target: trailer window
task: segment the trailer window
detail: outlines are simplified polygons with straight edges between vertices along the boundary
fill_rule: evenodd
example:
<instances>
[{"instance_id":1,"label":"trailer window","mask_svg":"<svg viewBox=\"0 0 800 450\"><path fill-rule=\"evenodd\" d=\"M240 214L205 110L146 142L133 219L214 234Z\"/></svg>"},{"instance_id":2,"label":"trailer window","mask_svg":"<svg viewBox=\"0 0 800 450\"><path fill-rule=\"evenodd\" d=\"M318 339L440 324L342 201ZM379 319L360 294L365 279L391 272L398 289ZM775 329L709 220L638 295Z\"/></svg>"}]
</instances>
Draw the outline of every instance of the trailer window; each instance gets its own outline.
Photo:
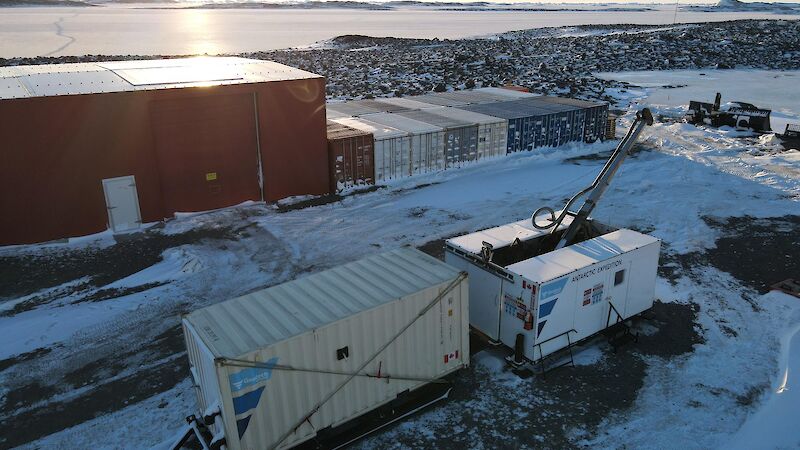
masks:
<instances>
[{"instance_id":1,"label":"trailer window","mask_svg":"<svg viewBox=\"0 0 800 450\"><path fill-rule=\"evenodd\" d=\"M616 286L622 284L624 281L625 270L623 269L624 270L617 271L615 275L615 279L614 284Z\"/></svg>"}]
</instances>

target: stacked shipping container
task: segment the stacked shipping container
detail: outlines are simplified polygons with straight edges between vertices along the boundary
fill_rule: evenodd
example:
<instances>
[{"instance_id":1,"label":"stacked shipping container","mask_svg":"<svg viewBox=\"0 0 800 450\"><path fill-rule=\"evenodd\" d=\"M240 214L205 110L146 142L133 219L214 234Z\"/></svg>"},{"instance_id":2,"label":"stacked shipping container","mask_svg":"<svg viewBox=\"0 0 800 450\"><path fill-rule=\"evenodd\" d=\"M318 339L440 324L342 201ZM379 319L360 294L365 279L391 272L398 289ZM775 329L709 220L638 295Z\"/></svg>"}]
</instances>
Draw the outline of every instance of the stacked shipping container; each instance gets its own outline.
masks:
<instances>
[{"instance_id":1,"label":"stacked shipping container","mask_svg":"<svg viewBox=\"0 0 800 450\"><path fill-rule=\"evenodd\" d=\"M404 98L382 98L329 104L329 118L369 133L381 128L375 135L375 181L383 181L453 167L482 158L541 147L555 147L570 142L584 141L591 142L605 137L608 111L608 104L565 98L542 96L516 90L489 87L466 91L435 93ZM332 167L332 178L337 179L337 168ZM347 115L349 122L342 122Z\"/></svg>"},{"instance_id":2,"label":"stacked shipping container","mask_svg":"<svg viewBox=\"0 0 800 450\"><path fill-rule=\"evenodd\" d=\"M359 186L374 184L373 147L374 138L372 134L336 122L328 121L327 126L327 133L330 175L330 192L338 192L344 189Z\"/></svg>"},{"instance_id":3,"label":"stacked shipping container","mask_svg":"<svg viewBox=\"0 0 800 450\"><path fill-rule=\"evenodd\" d=\"M460 167L463 163L477 159L478 128L476 124L456 118L436 114L427 109L426 110L408 111L397 113L398 115L426 123L432 124L441 127L444 132L444 168Z\"/></svg>"},{"instance_id":4,"label":"stacked shipping container","mask_svg":"<svg viewBox=\"0 0 800 450\"><path fill-rule=\"evenodd\" d=\"M360 118L353 117L332 119L336 122L372 134L374 138L373 148L374 154L374 182L383 182L408 176L408 171L402 170L409 165L411 149L411 138L408 132Z\"/></svg>"},{"instance_id":5,"label":"stacked shipping container","mask_svg":"<svg viewBox=\"0 0 800 450\"><path fill-rule=\"evenodd\" d=\"M387 153L379 154L377 145L375 159L377 165L381 165L380 161L394 160L395 164L399 163L399 167L390 167L397 178L421 174L444 169L444 128L432 124L408 118L396 113L383 113L365 115L359 118L406 132L409 138L409 148L398 155L391 153L396 149L388 149Z\"/></svg>"}]
</instances>

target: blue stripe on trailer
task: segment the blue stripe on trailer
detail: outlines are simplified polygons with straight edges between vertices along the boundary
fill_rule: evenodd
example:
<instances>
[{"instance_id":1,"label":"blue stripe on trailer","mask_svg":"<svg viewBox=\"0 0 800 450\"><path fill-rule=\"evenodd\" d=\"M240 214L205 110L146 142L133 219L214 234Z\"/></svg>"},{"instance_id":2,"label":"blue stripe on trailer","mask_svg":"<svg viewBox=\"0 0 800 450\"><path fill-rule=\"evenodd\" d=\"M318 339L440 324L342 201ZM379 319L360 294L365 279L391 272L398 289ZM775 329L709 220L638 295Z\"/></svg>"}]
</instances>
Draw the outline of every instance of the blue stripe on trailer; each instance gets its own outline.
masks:
<instances>
[{"instance_id":1,"label":"blue stripe on trailer","mask_svg":"<svg viewBox=\"0 0 800 450\"><path fill-rule=\"evenodd\" d=\"M540 319L547 316L551 313L558 298L553 299L553 300L546 303L541 304L539 308L539 317Z\"/></svg>"},{"instance_id":2,"label":"blue stripe on trailer","mask_svg":"<svg viewBox=\"0 0 800 450\"><path fill-rule=\"evenodd\" d=\"M238 397L233 398L234 413L237 415L243 414L256 407L264 390L263 386L255 390L242 395Z\"/></svg>"},{"instance_id":3,"label":"blue stripe on trailer","mask_svg":"<svg viewBox=\"0 0 800 450\"><path fill-rule=\"evenodd\" d=\"M237 429L239 438L241 439L249 424L249 422L252 416L248 416L244 418L236 421Z\"/></svg>"},{"instance_id":4,"label":"blue stripe on trailer","mask_svg":"<svg viewBox=\"0 0 800 450\"><path fill-rule=\"evenodd\" d=\"M538 323L537 333L537 337L540 335L542 330L544 326L547 321L545 320L543 321Z\"/></svg>"}]
</instances>

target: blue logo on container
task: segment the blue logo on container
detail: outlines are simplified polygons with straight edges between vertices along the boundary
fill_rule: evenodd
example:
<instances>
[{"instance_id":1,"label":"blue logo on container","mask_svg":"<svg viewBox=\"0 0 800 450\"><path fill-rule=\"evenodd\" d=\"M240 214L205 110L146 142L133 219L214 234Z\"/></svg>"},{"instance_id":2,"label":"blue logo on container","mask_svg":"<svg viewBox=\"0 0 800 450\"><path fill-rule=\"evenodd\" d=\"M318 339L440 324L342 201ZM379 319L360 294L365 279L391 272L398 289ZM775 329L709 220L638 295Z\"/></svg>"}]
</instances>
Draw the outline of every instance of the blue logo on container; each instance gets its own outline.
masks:
<instances>
[{"instance_id":1,"label":"blue logo on container","mask_svg":"<svg viewBox=\"0 0 800 450\"><path fill-rule=\"evenodd\" d=\"M236 373L229 376L230 387L232 392L237 392L241 390L267 380L271 377L272 370L277 363L279 357L274 357L259 367L249 368Z\"/></svg>"},{"instance_id":2,"label":"blue logo on container","mask_svg":"<svg viewBox=\"0 0 800 450\"><path fill-rule=\"evenodd\" d=\"M541 299L545 299L558 294L562 291L566 284L568 280L566 277L559 280L551 282L542 286L540 296Z\"/></svg>"},{"instance_id":3,"label":"blue logo on container","mask_svg":"<svg viewBox=\"0 0 800 450\"><path fill-rule=\"evenodd\" d=\"M270 379L272 371L277 364L279 357L274 357L259 367L249 368L236 373L229 375L229 383L232 392L237 392L243 390ZM236 420L239 438L241 439L247 428L252 416L252 412L258 405L260 399L266 387L262 386L232 398Z\"/></svg>"}]
</instances>

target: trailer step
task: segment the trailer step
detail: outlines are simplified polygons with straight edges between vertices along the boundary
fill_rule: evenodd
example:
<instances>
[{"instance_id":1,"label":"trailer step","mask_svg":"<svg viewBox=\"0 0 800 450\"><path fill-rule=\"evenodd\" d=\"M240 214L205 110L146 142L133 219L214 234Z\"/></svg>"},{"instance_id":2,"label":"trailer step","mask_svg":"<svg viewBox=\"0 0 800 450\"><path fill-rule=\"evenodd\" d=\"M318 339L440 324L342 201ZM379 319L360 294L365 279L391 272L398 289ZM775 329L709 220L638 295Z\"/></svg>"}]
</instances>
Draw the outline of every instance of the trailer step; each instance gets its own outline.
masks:
<instances>
[{"instance_id":1,"label":"trailer step","mask_svg":"<svg viewBox=\"0 0 800 450\"><path fill-rule=\"evenodd\" d=\"M602 334L607 337L608 342L612 347L615 354L621 346L631 342L638 342L638 333L633 333L628 325L624 322L618 322L603 330Z\"/></svg>"}]
</instances>

